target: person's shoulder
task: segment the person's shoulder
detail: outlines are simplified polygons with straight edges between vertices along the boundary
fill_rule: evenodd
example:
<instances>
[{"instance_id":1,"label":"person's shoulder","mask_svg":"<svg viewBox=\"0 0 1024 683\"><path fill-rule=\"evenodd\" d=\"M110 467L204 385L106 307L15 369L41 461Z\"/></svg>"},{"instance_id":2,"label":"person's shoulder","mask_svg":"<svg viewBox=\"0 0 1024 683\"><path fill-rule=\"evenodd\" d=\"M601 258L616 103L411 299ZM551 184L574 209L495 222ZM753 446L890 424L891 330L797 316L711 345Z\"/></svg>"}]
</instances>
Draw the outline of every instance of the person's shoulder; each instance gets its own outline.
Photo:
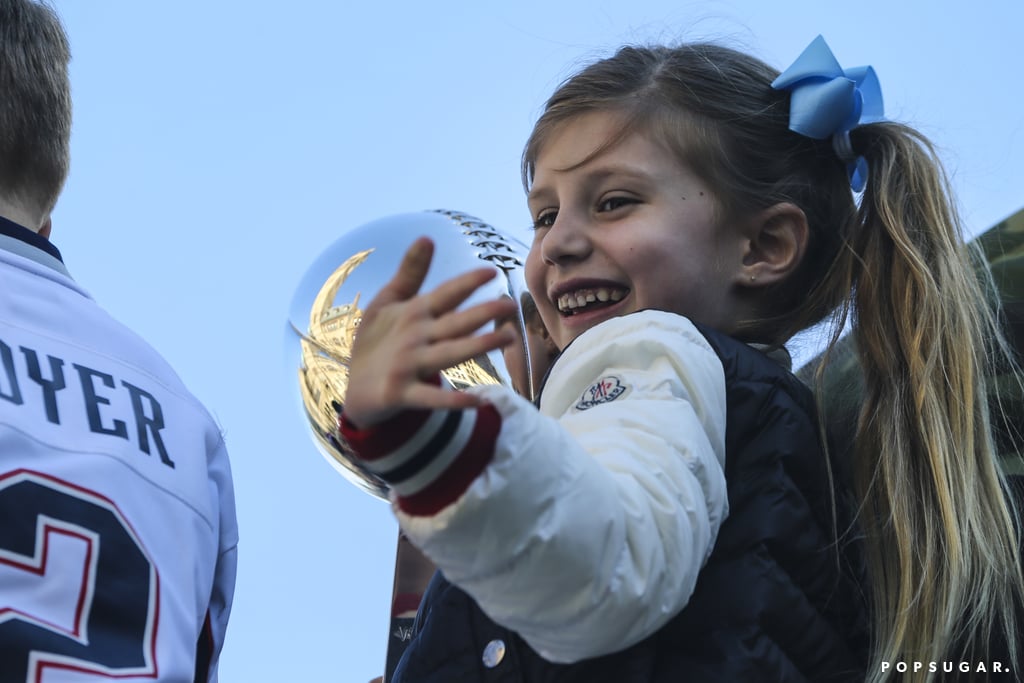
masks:
<instances>
[{"instance_id":1,"label":"person's shoulder","mask_svg":"<svg viewBox=\"0 0 1024 683\"><path fill-rule=\"evenodd\" d=\"M126 375L118 381L135 381L139 383L136 391L145 391L151 401L160 403L164 412L173 411L186 418L179 423L191 425L190 429L199 430L205 434L207 448L212 452L224 449L224 434L220 424L208 408L191 390L168 359L152 344L130 326L108 314L107 319L112 332L111 345L106 351L121 365ZM169 413L165 419L172 419Z\"/></svg>"},{"instance_id":2,"label":"person's shoulder","mask_svg":"<svg viewBox=\"0 0 1024 683\"><path fill-rule=\"evenodd\" d=\"M690 319L675 313L651 309L646 309L609 319L583 332L564 349L562 355L575 355L591 349L607 349L626 348L655 350L659 348L678 350L686 348L713 353L713 349L699 328Z\"/></svg>"},{"instance_id":3,"label":"person's shoulder","mask_svg":"<svg viewBox=\"0 0 1024 683\"><path fill-rule=\"evenodd\" d=\"M543 403L549 407L574 401L581 390L607 382L634 385L662 386L664 382L702 388L703 393L718 393L725 383L722 366L718 356L691 320L679 315L657 310L643 310L604 321L582 333L567 346L553 364L543 394Z\"/></svg>"},{"instance_id":4,"label":"person's shoulder","mask_svg":"<svg viewBox=\"0 0 1024 683\"><path fill-rule=\"evenodd\" d=\"M119 364L130 367L136 371L159 378L162 383L175 390L184 390L183 383L175 370L161 352L130 324L112 313L97 302L93 302L93 310L88 326L91 330L83 328L77 329L79 342L98 351L102 349L106 354L112 356ZM101 346L95 342L101 334L105 343Z\"/></svg>"},{"instance_id":5,"label":"person's shoulder","mask_svg":"<svg viewBox=\"0 0 1024 683\"><path fill-rule=\"evenodd\" d=\"M725 364L734 364L760 374L791 376L791 359L785 347L774 347L742 341L728 334L698 323L695 327Z\"/></svg>"},{"instance_id":6,"label":"person's shoulder","mask_svg":"<svg viewBox=\"0 0 1024 683\"><path fill-rule=\"evenodd\" d=\"M810 414L816 413L813 395L809 387L796 376L790 368L791 362L788 352L784 348L762 347L744 342L722 332L697 324L698 331L703 335L719 358L725 374L727 384L731 386L746 385L761 385L773 392L783 392Z\"/></svg>"},{"instance_id":7,"label":"person's shoulder","mask_svg":"<svg viewBox=\"0 0 1024 683\"><path fill-rule=\"evenodd\" d=\"M82 323L62 336L69 343L106 360L102 362L106 372L118 375L118 381L138 382L147 392L168 397L173 396L179 405L186 406L201 421L214 427L216 422L203 403L195 396L182 379L177 370L158 348L128 323L113 314L97 302L90 300L83 303L80 309Z\"/></svg>"}]
</instances>

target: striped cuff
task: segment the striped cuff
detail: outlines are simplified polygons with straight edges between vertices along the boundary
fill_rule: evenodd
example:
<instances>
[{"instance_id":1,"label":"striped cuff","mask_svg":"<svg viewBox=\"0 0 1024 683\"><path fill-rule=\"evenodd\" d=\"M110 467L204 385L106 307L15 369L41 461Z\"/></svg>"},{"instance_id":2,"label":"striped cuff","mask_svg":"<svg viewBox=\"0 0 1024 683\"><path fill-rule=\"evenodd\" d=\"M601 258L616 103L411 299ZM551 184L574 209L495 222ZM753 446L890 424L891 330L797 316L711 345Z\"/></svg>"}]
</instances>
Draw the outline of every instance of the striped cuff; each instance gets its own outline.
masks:
<instances>
[{"instance_id":1,"label":"striped cuff","mask_svg":"<svg viewBox=\"0 0 1024 683\"><path fill-rule=\"evenodd\" d=\"M357 454L367 468L387 482L396 495L399 507L409 515L433 515L459 498L493 458L495 444L501 425L500 415L493 406L487 405L476 409L437 411L416 410L403 412L380 424L364 430L356 428L346 421L343 412L339 422L342 436Z\"/></svg>"}]
</instances>

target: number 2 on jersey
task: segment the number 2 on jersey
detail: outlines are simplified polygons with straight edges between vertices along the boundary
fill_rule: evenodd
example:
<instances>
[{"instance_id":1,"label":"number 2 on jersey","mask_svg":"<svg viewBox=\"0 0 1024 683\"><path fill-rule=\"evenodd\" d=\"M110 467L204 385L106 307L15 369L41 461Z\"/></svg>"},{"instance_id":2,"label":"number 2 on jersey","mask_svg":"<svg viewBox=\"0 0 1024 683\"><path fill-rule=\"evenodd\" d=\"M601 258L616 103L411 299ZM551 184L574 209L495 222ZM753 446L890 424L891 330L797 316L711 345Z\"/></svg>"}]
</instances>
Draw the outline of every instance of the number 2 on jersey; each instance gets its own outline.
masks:
<instances>
[{"instance_id":1,"label":"number 2 on jersey","mask_svg":"<svg viewBox=\"0 0 1024 683\"><path fill-rule=\"evenodd\" d=\"M0 475L0 602L0 683L45 683L47 670L65 670L113 678L135 676L156 678L157 670L155 651L156 623L159 601L159 578L155 567L132 528L113 502L98 494L38 472L19 470Z\"/></svg>"}]
</instances>

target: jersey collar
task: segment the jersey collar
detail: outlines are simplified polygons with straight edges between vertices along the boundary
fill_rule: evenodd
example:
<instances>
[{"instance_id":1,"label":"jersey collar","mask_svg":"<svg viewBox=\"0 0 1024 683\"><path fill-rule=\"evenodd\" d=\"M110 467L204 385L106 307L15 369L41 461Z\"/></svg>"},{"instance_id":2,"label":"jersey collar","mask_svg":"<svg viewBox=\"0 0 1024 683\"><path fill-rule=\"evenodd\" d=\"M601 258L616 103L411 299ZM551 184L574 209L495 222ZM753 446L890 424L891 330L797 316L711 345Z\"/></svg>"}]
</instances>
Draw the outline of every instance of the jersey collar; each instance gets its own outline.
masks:
<instances>
[{"instance_id":1,"label":"jersey collar","mask_svg":"<svg viewBox=\"0 0 1024 683\"><path fill-rule=\"evenodd\" d=\"M50 241L31 230L0 215L0 248L7 250L45 266L49 267L65 275L70 276L64 264L59 250Z\"/></svg>"}]
</instances>

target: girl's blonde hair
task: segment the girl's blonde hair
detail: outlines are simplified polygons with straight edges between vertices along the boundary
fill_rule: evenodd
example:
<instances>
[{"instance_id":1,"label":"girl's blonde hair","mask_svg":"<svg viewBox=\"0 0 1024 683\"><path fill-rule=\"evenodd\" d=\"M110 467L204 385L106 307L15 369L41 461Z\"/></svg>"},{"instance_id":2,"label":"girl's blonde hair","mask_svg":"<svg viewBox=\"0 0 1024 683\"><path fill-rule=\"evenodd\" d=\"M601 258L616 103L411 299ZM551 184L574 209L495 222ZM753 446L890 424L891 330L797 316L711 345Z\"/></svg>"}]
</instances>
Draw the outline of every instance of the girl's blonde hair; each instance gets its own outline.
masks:
<instances>
[{"instance_id":1,"label":"girl's blonde hair","mask_svg":"<svg viewBox=\"0 0 1024 683\"><path fill-rule=\"evenodd\" d=\"M789 94L770 87L778 72L748 55L714 44L690 44L677 47L626 47L566 80L549 100L525 148L522 163L523 183L529 189L540 149L565 122L591 111L612 111L623 116L622 132L600 149L639 129L655 138L707 181L718 197L724 222L782 202L792 202L806 213L810 233L805 256L793 274L781 284L758 292L758 319L738 321L734 335L748 341L780 345L796 333L830 317L833 323L832 349L851 316L865 389L850 469L859 506L857 517L868 563L873 612L873 653L868 680L883 681L894 677L894 666L882 672L881 661L991 661L990 652L1009 650L1014 670L1021 661L1016 643L1022 637L1017 615L1024 593L1015 510L996 462L985 387L995 359L1010 362L985 289L976 275L946 179L931 143L914 130L889 121L862 126L850 134L854 151L869 162L868 184L859 202L852 193L846 169L829 142L811 139L789 131ZM939 673L901 673L905 680L933 680Z\"/></svg>"}]
</instances>

